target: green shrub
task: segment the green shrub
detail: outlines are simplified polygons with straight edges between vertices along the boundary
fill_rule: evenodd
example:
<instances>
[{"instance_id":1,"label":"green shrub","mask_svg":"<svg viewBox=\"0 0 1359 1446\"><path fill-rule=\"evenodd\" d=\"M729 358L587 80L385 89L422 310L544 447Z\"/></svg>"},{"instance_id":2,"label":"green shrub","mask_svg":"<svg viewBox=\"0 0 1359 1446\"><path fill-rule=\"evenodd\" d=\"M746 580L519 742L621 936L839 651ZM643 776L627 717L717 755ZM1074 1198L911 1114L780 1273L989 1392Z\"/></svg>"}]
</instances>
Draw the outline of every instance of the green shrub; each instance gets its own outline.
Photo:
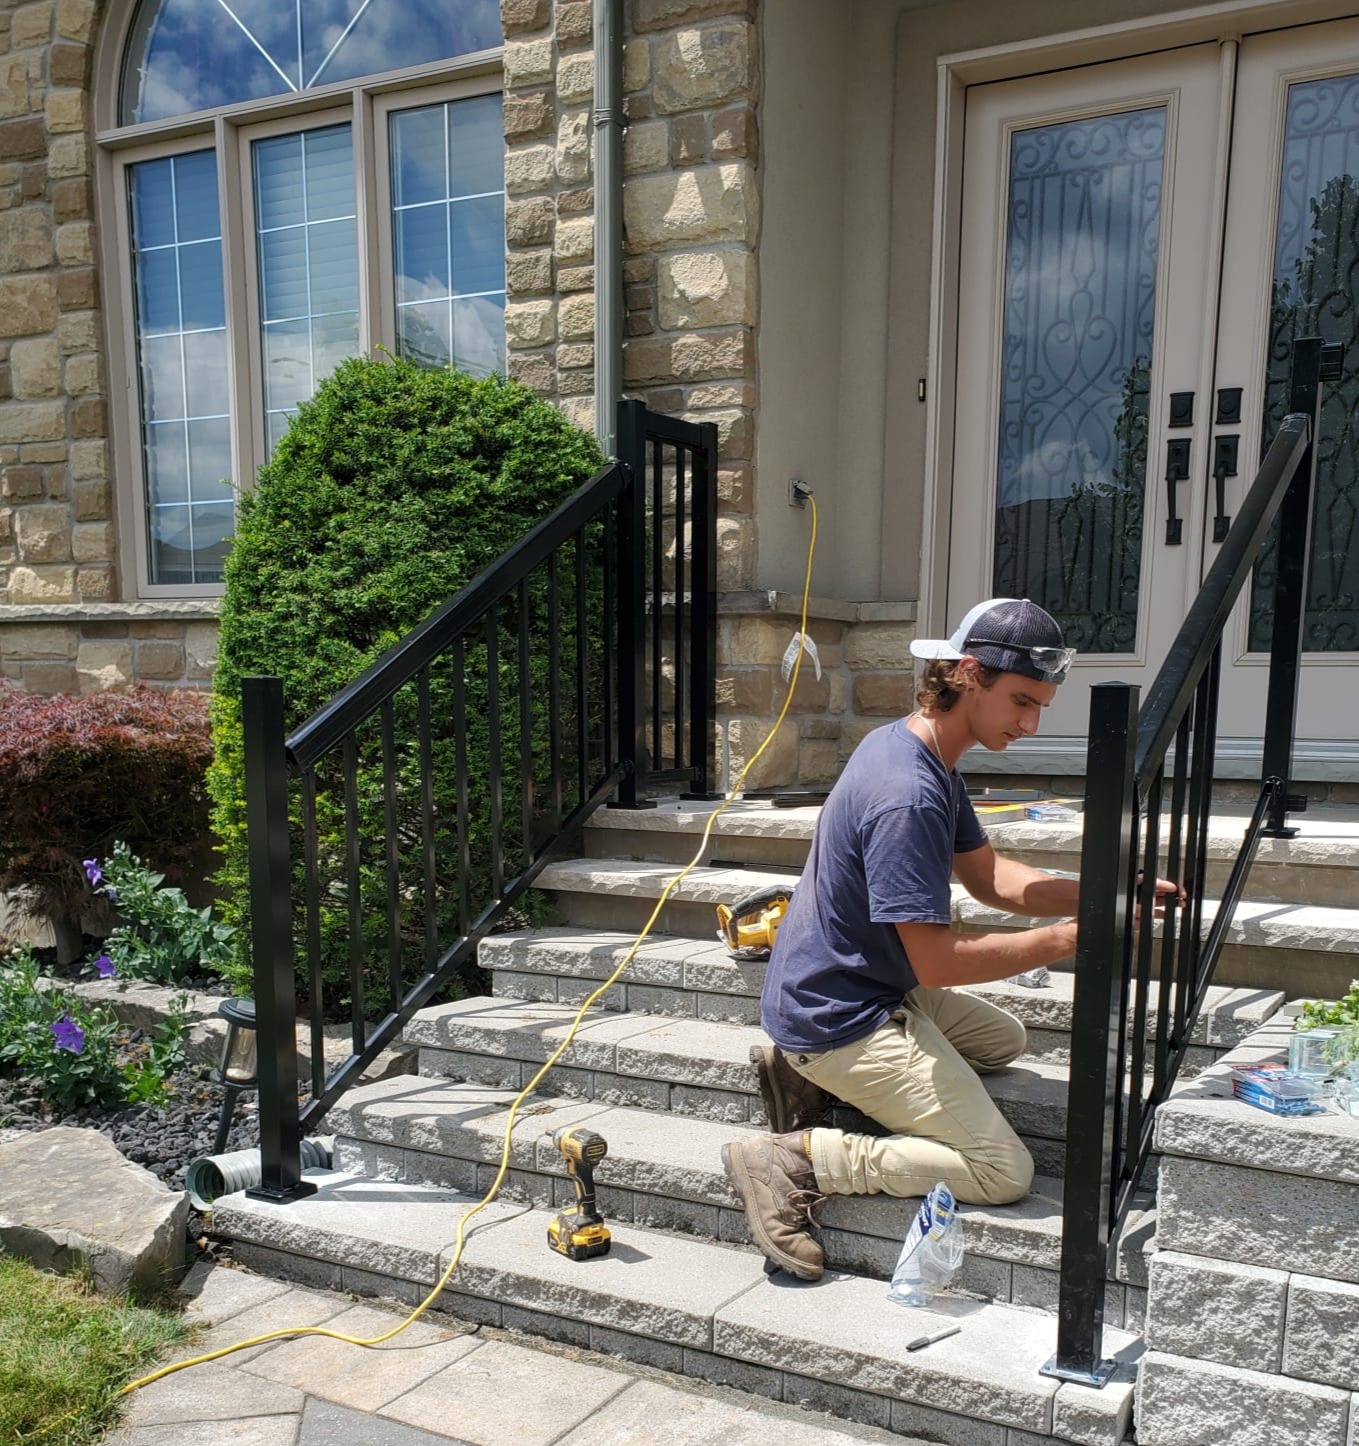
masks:
<instances>
[{"instance_id":1,"label":"green shrub","mask_svg":"<svg viewBox=\"0 0 1359 1446\"><path fill-rule=\"evenodd\" d=\"M237 987L249 989L249 923L240 694L243 677L262 672L283 677L288 728L295 728L552 511L603 463L595 442L520 384L416 367L408 362L354 359L342 364L302 409L242 505L227 572L213 707L216 755L208 782L226 860L218 876L225 920L237 929L231 975ZM392 699L401 964L407 984L423 972L428 925L442 944L455 936L462 890L474 914L487 902L490 853L487 821L493 787L505 784L505 852L525 847L517 799L520 736L518 659L506 643L498 664L504 707L500 730L501 768L492 768L484 641L467 645L467 820L470 870L460 869L451 668L440 663L429 674L436 883L434 899L425 898L415 684L405 687ZM354 792L360 821L359 898L366 1003L376 1009L388 1000L386 826L382 743L377 720L359 732ZM316 807L320 880L319 935L327 1006L342 1003L350 992L349 891L345 843L345 792L341 760L332 756L318 765ZM535 769L541 778L547 745L544 706L549 689L545 568L538 570L524 598L536 642L530 664L533 705L530 727ZM298 800L294 795L295 926L304 942ZM555 680L566 702L574 696L573 658L561 658ZM500 614L506 641L516 611L513 603ZM599 580L590 572L587 591L597 612ZM299 946L302 993L311 992Z\"/></svg>"}]
</instances>

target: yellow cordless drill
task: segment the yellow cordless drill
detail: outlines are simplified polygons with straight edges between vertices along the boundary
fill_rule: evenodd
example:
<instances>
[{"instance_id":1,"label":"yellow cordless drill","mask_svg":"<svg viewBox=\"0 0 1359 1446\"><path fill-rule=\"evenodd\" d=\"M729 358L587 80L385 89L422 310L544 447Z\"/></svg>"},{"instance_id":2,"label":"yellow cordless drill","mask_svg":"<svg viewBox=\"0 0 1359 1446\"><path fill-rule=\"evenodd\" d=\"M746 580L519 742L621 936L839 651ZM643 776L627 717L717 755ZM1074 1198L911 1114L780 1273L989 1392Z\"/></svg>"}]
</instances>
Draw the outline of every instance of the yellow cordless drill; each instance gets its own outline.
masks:
<instances>
[{"instance_id":1,"label":"yellow cordless drill","mask_svg":"<svg viewBox=\"0 0 1359 1446\"><path fill-rule=\"evenodd\" d=\"M576 1202L573 1207L554 1216L547 1226L548 1243L552 1249L577 1261L605 1255L610 1251L611 1235L596 1207L593 1169L607 1152L607 1143L599 1133L580 1127L563 1126L553 1134L554 1144L564 1157L575 1190Z\"/></svg>"}]
</instances>

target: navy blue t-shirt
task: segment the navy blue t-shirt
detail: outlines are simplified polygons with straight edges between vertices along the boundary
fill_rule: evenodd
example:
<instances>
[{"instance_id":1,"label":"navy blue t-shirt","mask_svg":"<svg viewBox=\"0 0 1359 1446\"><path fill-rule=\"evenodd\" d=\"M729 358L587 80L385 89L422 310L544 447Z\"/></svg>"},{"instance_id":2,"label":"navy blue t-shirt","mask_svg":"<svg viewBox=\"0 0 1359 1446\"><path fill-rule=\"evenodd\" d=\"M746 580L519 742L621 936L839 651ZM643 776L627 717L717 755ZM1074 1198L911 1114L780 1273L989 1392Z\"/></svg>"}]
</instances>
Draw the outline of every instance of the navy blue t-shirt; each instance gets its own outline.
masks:
<instances>
[{"instance_id":1,"label":"navy blue t-shirt","mask_svg":"<svg viewBox=\"0 0 1359 1446\"><path fill-rule=\"evenodd\" d=\"M979 848L986 840L960 775L947 767L900 719L869 734L857 748L821 810L806 865L778 934L762 992L760 1019L771 1040L787 1051L818 1052L864 1037L880 1026L917 982L895 924L907 922L949 923L953 855Z\"/></svg>"}]
</instances>

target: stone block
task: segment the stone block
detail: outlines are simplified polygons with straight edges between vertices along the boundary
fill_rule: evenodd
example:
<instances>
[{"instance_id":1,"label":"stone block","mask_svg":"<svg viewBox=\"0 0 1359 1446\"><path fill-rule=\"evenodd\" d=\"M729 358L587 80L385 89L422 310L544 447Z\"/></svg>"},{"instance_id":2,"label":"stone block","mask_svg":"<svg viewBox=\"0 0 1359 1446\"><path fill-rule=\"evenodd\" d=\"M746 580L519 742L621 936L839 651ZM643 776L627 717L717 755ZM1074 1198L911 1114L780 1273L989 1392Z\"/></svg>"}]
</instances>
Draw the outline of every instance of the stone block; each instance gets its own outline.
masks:
<instances>
[{"instance_id":1,"label":"stone block","mask_svg":"<svg viewBox=\"0 0 1359 1446\"><path fill-rule=\"evenodd\" d=\"M88 121L88 101L83 91L74 88L49 90L45 98L44 108L47 127L50 133L79 132L84 130Z\"/></svg>"},{"instance_id":2,"label":"stone block","mask_svg":"<svg viewBox=\"0 0 1359 1446\"><path fill-rule=\"evenodd\" d=\"M106 435L108 428L106 404L102 398L85 396L72 401L69 412L69 434L74 438L100 438Z\"/></svg>"},{"instance_id":3,"label":"stone block","mask_svg":"<svg viewBox=\"0 0 1359 1446\"><path fill-rule=\"evenodd\" d=\"M72 554L68 511L64 506L25 506L16 511L15 526L20 560L30 564L62 563L72 560Z\"/></svg>"},{"instance_id":4,"label":"stone block","mask_svg":"<svg viewBox=\"0 0 1359 1446\"><path fill-rule=\"evenodd\" d=\"M594 64L592 54L587 52L563 57L559 59L556 70L556 92L560 101L568 104L588 101L593 97L594 85Z\"/></svg>"},{"instance_id":5,"label":"stone block","mask_svg":"<svg viewBox=\"0 0 1359 1446\"><path fill-rule=\"evenodd\" d=\"M54 138L48 149L48 166L50 176L54 179L81 177L90 174L90 162L88 142L84 134L64 134Z\"/></svg>"},{"instance_id":6,"label":"stone block","mask_svg":"<svg viewBox=\"0 0 1359 1446\"><path fill-rule=\"evenodd\" d=\"M567 294L582 291L592 291L594 287L594 269L592 265L559 267L557 274L557 289L560 294Z\"/></svg>"},{"instance_id":7,"label":"stone block","mask_svg":"<svg viewBox=\"0 0 1359 1446\"><path fill-rule=\"evenodd\" d=\"M654 44L652 92L655 105L661 113L670 114L714 106L751 95L750 25L738 21L685 29L661 36Z\"/></svg>"},{"instance_id":8,"label":"stone block","mask_svg":"<svg viewBox=\"0 0 1359 1446\"><path fill-rule=\"evenodd\" d=\"M506 228L507 242L514 246L534 246L543 244L551 241L555 222L555 211L551 199L543 196L522 200L508 199L506 206Z\"/></svg>"},{"instance_id":9,"label":"stone block","mask_svg":"<svg viewBox=\"0 0 1359 1446\"><path fill-rule=\"evenodd\" d=\"M595 349L592 343L561 344L557 352L557 360L559 367L565 369L592 368L595 360Z\"/></svg>"},{"instance_id":10,"label":"stone block","mask_svg":"<svg viewBox=\"0 0 1359 1446\"><path fill-rule=\"evenodd\" d=\"M593 395L565 398L559 404L559 409L571 424L585 431L593 431L595 424L595 408Z\"/></svg>"},{"instance_id":11,"label":"stone block","mask_svg":"<svg viewBox=\"0 0 1359 1446\"><path fill-rule=\"evenodd\" d=\"M753 519L728 515L717 518L716 533L717 584L720 591L742 590L753 586L756 564L756 537Z\"/></svg>"},{"instance_id":12,"label":"stone block","mask_svg":"<svg viewBox=\"0 0 1359 1446\"><path fill-rule=\"evenodd\" d=\"M650 57L650 43L644 38L637 37L627 40L624 45L623 58L623 85L625 93L641 91L649 84L651 72Z\"/></svg>"},{"instance_id":13,"label":"stone block","mask_svg":"<svg viewBox=\"0 0 1359 1446\"><path fill-rule=\"evenodd\" d=\"M559 302L559 328L562 338L574 340L593 339L595 316L595 298L593 292L572 294Z\"/></svg>"},{"instance_id":14,"label":"stone block","mask_svg":"<svg viewBox=\"0 0 1359 1446\"><path fill-rule=\"evenodd\" d=\"M754 326L757 310L756 267L754 254L746 250L727 249L689 252L658 258L659 317L662 327L673 330L739 325Z\"/></svg>"},{"instance_id":15,"label":"stone block","mask_svg":"<svg viewBox=\"0 0 1359 1446\"><path fill-rule=\"evenodd\" d=\"M505 310L505 332L508 345L512 348L529 348L545 346L555 340L557 303L549 299L509 303Z\"/></svg>"},{"instance_id":16,"label":"stone block","mask_svg":"<svg viewBox=\"0 0 1359 1446\"><path fill-rule=\"evenodd\" d=\"M67 625L45 624L7 625L0 624L0 658L22 661L60 659L71 660L75 659L79 636L78 629Z\"/></svg>"},{"instance_id":17,"label":"stone block","mask_svg":"<svg viewBox=\"0 0 1359 1446\"><path fill-rule=\"evenodd\" d=\"M552 291L553 266L551 250L527 252L509 252L506 257L506 283L508 293L512 298Z\"/></svg>"},{"instance_id":18,"label":"stone block","mask_svg":"<svg viewBox=\"0 0 1359 1446\"><path fill-rule=\"evenodd\" d=\"M594 203L592 186L583 186L559 191L555 199L556 212L558 216L579 215L593 212Z\"/></svg>"},{"instance_id":19,"label":"stone block","mask_svg":"<svg viewBox=\"0 0 1359 1446\"><path fill-rule=\"evenodd\" d=\"M582 110L563 115L558 124L556 140L556 175L563 184L571 185L590 180L591 173L591 131L588 111Z\"/></svg>"},{"instance_id":20,"label":"stone block","mask_svg":"<svg viewBox=\"0 0 1359 1446\"><path fill-rule=\"evenodd\" d=\"M36 661L22 665L21 674L23 685L30 692L47 695L74 693L78 682L74 666L65 662Z\"/></svg>"},{"instance_id":21,"label":"stone block","mask_svg":"<svg viewBox=\"0 0 1359 1446\"><path fill-rule=\"evenodd\" d=\"M0 119L27 115L34 106L30 85L28 57L20 55L0 58Z\"/></svg>"},{"instance_id":22,"label":"stone block","mask_svg":"<svg viewBox=\"0 0 1359 1446\"><path fill-rule=\"evenodd\" d=\"M59 1127L27 1134L0 1145L0 1243L6 1251L32 1260L42 1268L64 1270L83 1257L100 1288L113 1293L134 1287L156 1290L178 1280L184 1269L188 1198L181 1192L173 1192L148 1171L128 1161L110 1141L94 1130Z\"/></svg>"},{"instance_id":23,"label":"stone block","mask_svg":"<svg viewBox=\"0 0 1359 1446\"><path fill-rule=\"evenodd\" d=\"M88 221L82 220L69 222L57 228L55 240L57 258L62 266L78 266L91 265L96 261L93 224Z\"/></svg>"},{"instance_id":24,"label":"stone block","mask_svg":"<svg viewBox=\"0 0 1359 1446\"><path fill-rule=\"evenodd\" d=\"M672 166L678 167L702 164L707 157L707 119L702 113L678 116L670 124L670 159Z\"/></svg>"},{"instance_id":25,"label":"stone block","mask_svg":"<svg viewBox=\"0 0 1359 1446\"><path fill-rule=\"evenodd\" d=\"M1285 1446L1346 1446L1349 1393L1310 1383L1152 1351L1143 1358L1139 1368L1135 1408L1139 1446Z\"/></svg>"},{"instance_id":26,"label":"stone block","mask_svg":"<svg viewBox=\"0 0 1359 1446\"><path fill-rule=\"evenodd\" d=\"M551 39L546 38L540 40L511 42L504 47L503 60L505 85L508 90L548 82L553 79L553 48Z\"/></svg>"},{"instance_id":27,"label":"stone block","mask_svg":"<svg viewBox=\"0 0 1359 1446\"><path fill-rule=\"evenodd\" d=\"M30 206L14 208L0 213L0 273L8 274L44 269L52 264L54 252L51 222L45 207Z\"/></svg>"},{"instance_id":28,"label":"stone block","mask_svg":"<svg viewBox=\"0 0 1359 1446\"><path fill-rule=\"evenodd\" d=\"M64 382L66 394L77 397L103 391L104 383L102 359L98 353L91 352L69 357L64 366Z\"/></svg>"},{"instance_id":29,"label":"stone block","mask_svg":"<svg viewBox=\"0 0 1359 1446\"><path fill-rule=\"evenodd\" d=\"M18 6L13 12L11 35L11 43L16 50L43 44L51 38L53 17L53 0L35 0L35 2Z\"/></svg>"},{"instance_id":30,"label":"stone block","mask_svg":"<svg viewBox=\"0 0 1359 1446\"><path fill-rule=\"evenodd\" d=\"M548 23L552 7L552 0L500 0L501 26L506 37L544 28Z\"/></svg>"},{"instance_id":31,"label":"stone block","mask_svg":"<svg viewBox=\"0 0 1359 1446\"><path fill-rule=\"evenodd\" d=\"M506 140L511 142L545 137L551 133L554 109L550 92L542 90L523 92L510 92L504 96L503 131Z\"/></svg>"},{"instance_id":32,"label":"stone block","mask_svg":"<svg viewBox=\"0 0 1359 1446\"><path fill-rule=\"evenodd\" d=\"M0 276L0 334L8 339L51 332L57 326L56 285L50 274L29 276Z\"/></svg>"},{"instance_id":33,"label":"stone block","mask_svg":"<svg viewBox=\"0 0 1359 1446\"><path fill-rule=\"evenodd\" d=\"M45 128L41 117L27 117L0 123L0 162L7 162L42 158L46 143Z\"/></svg>"},{"instance_id":34,"label":"stone block","mask_svg":"<svg viewBox=\"0 0 1359 1446\"><path fill-rule=\"evenodd\" d=\"M555 148L549 144L507 149L505 156L505 186L507 194L514 196L545 190L552 184L555 178Z\"/></svg>"},{"instance_id":35,"label":"stone block","mask_svg":"<svg viewBox=\"0 0 1359 1446\"><path fill-rule=\"evenodd\" d=\"M210 679L215 668L217 653L219 625L215 622L192 622L185 628L186 676L190 681L201 681Z\"/></svg>"},{"instance_id":36,"label":"stone block","mask_svg":"<svg viewBox=\"0 0 1359 1446\"><path fill-rule=\"evenodd\" d=\"M1359 1286L1297 1273L1288 1280L1286 1325L1284 1332L1282 1371L1287 1375L1352 1390L1359 1390Z\"/></svg>"},{"instance_id":37,"label":"stone block","mask_svg":"<svg viewBox=\"0 0 1359 1446\"><path fill-rule=\"evenodd\" d=\"M676 337L635 339L626 342L624 352L624 378L630 384L645 384L650 382L693 381L725 377L742 377L751 375L753 367L753 348L749 331L740 330L693 333Z\"/></svg>"},{"instance_id":38,"label":"stone block","mask_svg":"<svg viewBox=\"0 0 1359 1446\"><path fill-rule=\"evenodd\" d=\"M593 34L593 23L592 6L588 0L574 0L573 4L562 0L556 7L554 33L559 49L569 46L589 44Z\"/></svg>"},{"instance_id":39,"label":"stone block","mask_svg":"<svg viewBox=\"0 0 1359 1446\"><path fill-rule=\"evenodd\" d=\"M758 123L754 112L749 106L736 106L721 110L714 115L711 122L712 131L711 154L714 161L739 158L757 162L759 154Z\"/></svg>"},{"instance_id":40,"label":"stone block","mask_svg":"<svg viewBox=\"0 0 1359 1446\"><path fill-rule=\"evenodd\" d=\"M76 569L72 566L19 566L12 569L9 580L9 603L18 605L73 602L77 600Z\"/></svg>"},{"instance_id":41,"label":"stone block","mask_svg":"<svg viewBox=\"0 0 1359 1446\"><path fill-rule=\"evenodd\" d=\"M594 241L594 221L592 216L559 221L556 227L554 242L554 254L559 262L573 263L588 262L593 259Z\"/></svg>"},{"instance_id":42,"label":"stone block","mask_svg":"<svg viewBox=\"0 0 1359 1446\"><path fill-rule=\"evenodd\" d=\"M556 371L551 354L537 352L531 353L511 352L508 358L508 373L511 378L544 395L551 395L556 389Z\"/></svg>"},{"instance_id":43,"label":"stone block","mask_svg":"<svg viewBox=\"0 0 1359 1446\"><path fill-rule=\"evenodd\" d=\"M1210 1360L1244 1369L1276 1373L1280 1370L1288 1276L1282 1271L1160 1250L1151 1257L1146 1336L1150 1348L1170 1354Z\"/></svg>"},{"instance_id":44,"label":"stone block","mask_svg":"<svg viewBox=\"0 0 1359 1446\"><path fill-rule=\"evenodd\" d=\"M75 484L73 489L72 514L77 524L108 521L111 517L111 487L107 481L83 481Z\"/></svg>"},{"instance_id":45,"label":"stone block","mask_svg":"<svg viewBox=\"0 0 1359 1446\"><path fill-rule=\"evenodd\" d=\"M77 481L106 478L108 474L108 448L105 440L80 440L72 442L70 450L71 477Z\"/></svg>"},{"instance_id":46,"label":"stone block","mask_svg":"<svg viewBox=\"0 0 1359 1446\"><path fill-rule=\"evenodd\" d=\"M65 39L87 44L93 39L98 7L95 0L57 0L55 14L56 35Z\"/></svg>"},{"instance_id":47,"label":"stone block","mask_svg":"<svg viewBox=\"0 0 1359 1446\"><path fill-rule=\"evenodd\" d=\"M114 570L111 564L83 564L78 571L77 587L81 601L88 602L103 602L112 601L114 596Z\"/></svg>"},{"instance_id":48,"label":"stone block","mask_svg":"<svg viewBox=\"0 0 1359 1446\"><path fill-rule=\"evenodd\" d=\"M798 757L798 736L796 723L784 720L774 741L747 775L745 788L762 788L785 785L796 781ZM726 724L726 736L729 780L735 778L769 735L772 719L734 718Z\"/></svg>"},{"instance_id":49,"label":"stone block","mask_svg":"<svg viewBox=\"0 0 1359 1446\"><path fill-rule=\"evenodd\" d=\"M904 670L911 667L910 642L915 634L911 624L894 622L859 623L850 629L845 641L845 663L849 668L882 671Z\"/></svg>"},{"instance_id":50,"label":"stone block","mask_svg":"<svg viewBox=\"0 0 1359 1446\"><path fill-rule=\"evenodd\" d=\"M93 267L60 271L57 281L57 303L62 312L83 311L98 305L98 279Z\"/></svg>"},{"instance_id":51,"label":"stone block","mask_svg":"<svg viewBox=\"0 0 1359 1446\"><path fill-rule=\"evenodd\" d=\"M624 174L630 176L638 173L665 170L669 164L669 125L663 121L648 121L627 127L623 144L623 160Z\"/></svg>"},{"instance_id":52,"label":"stone block","mask_svg":"<svg viewBox=\"0 0 1359 1446\"><path fill-rule=\"evenodd\" d=\"M80 691L85 694L130 686L134 676L132 644L126 642L108 641L82 641L79 647L76 664Z\"/></svg>"},{"instance_id":53,"label":"stone block","mask_svg":"<svg viewBox=\"0 0 1359 1446\"><path fill-rule=\"evenodd\" d=\"M43 337L15 341L12 347L10 360L13 395L19 400L54 396L61 391L62 372L59 348L54 338Z\"/></svg>"},{"instance_id":54,"label":"stone block","mask_svg":"<svg viewBox=\"0 0 1359 1446\"><path fill-rule=\"evenodd\" d=\"M6 502L21 502L41 497L45 491L42 467L33 465L11 465L0 471L0 495Z\"/></svg>"},{"instance_id":55,"label":"stone block","mask_svg":"<svg viewBox=\"0 0 1359 1446\"><path fill-rule=\"evenodd\" d=\"M185 654L182 645L168 641L148 641L139 644L136 649L134 670L136 678L157 681L168 681L180 678L185 671Z\"/></svg>"},{"instance_id":56,"label":"stone block","mask_svg":"<svg viewBox=\"0 0 1359 1446\"><path fill-rule=\"evenodd\" d=\"M796 627L795 623L779 618L760 616L737 616L720 621L719 630L718 657L724 663L778 665ZM811 629L814 640L817 636L815 629Z\"/></svg>"},{"instance_id":57,"label":"stone block","mask_svg":"<svg viewBox=\"0 0 1359 1446\"><path fill-rule=\"evenodd\" d=\"M798 783L803 786L817 786L833 784L839 776L839 743L834 740L817 740L803 739L800 744L798 762Z\"/></svg>"},{"instance_id":58,"label":"stone block","mask_svg":"<svg viewBox=\"0 0 1359 1446\"><path fill-rule=\"evenodd\" d=\"M766 715L771 709L772 689L771 675L768 668L737 668L720 672L716 679L716 704L719 710L741 714Z\"/></svg>"},{"instance_id":59,"label":"stone block","mask_svg":"<svg viewBox=\"0 0 1359 1446\"><path fill-rule=\"evenodd\" d=\"M97 350L102 346L98 312L92 311L72 311L62 313L56 323L58 338L64 355Z\"/></svg>"},{"instance_id":60,"label":"stone block","mask_svg":"<svg viewBox=\"0 0 1359 1446\"><path fill-rule=\"evenodd\" d=\"M901 716L911 711L914 699L913 679L911 673L903 671L887 673L857 673L853 680L853 710L859 714Z\"/></svg>"},{"instance_id":61,"label":"stone block","mask_svg":"<svg viewBox=\"0 0 1359 1446\"><path fill-rule=\"evenodd\" d=\"M1227 1260L1239 1260L1244 1253L1252 1260L1267 1260L1273 1268L1359 1283L1359 1237L1351 1226L1359 1211L1359 1185L1167 1156L1162 1159L1158 1195L1157 1246Z\"/></svg>"},{"instance_id":62,"label":"stone block","mask_svg":"<svg viewBox=\"0 0 1359 1446\"><path fill-rule=\"evenodd\" d=\"M71 220L88 219L92 214L92 202L90 185L87 180L70 179L60 181L52 187L53 220L60 224Z\"/></svg>"},{"instance_id":63,"label":"stone block","mask_svg":"<svg viewBox=\"0 0 1359 1446\"><path fill-rule=\"evenodd\" d=\"M0 443L30 443L56 440L66 435L65 404L60 401L43 401L17 402L0 404Z\"/></svg>"},{"instance_id":64,"label":"stone block","mask_svg":"<svg viewBox=\"0 0 1359 1446\"><path fill-rule=\"evenodd\" d=\"M729 162L654 176L636 176L624 184L624 218L627 249L631 252L668 250L674 247L712 242L745 242L753 245L757 237L759 214L758 194L751 169L746 162Z\"/></svg>"},{"instance_id":65,"label":"stone block","mask_svg":"<svg viewBox=\"0 0 1359 1446\"><path fill-rule=\"evenodd\" d=\"M634 28L640 32L665 29L684 22L696 21L716 16L726 18L736 15L751 15L754 10L754 0L636 0L634 11Z\"/></svg>"}]
</instances>

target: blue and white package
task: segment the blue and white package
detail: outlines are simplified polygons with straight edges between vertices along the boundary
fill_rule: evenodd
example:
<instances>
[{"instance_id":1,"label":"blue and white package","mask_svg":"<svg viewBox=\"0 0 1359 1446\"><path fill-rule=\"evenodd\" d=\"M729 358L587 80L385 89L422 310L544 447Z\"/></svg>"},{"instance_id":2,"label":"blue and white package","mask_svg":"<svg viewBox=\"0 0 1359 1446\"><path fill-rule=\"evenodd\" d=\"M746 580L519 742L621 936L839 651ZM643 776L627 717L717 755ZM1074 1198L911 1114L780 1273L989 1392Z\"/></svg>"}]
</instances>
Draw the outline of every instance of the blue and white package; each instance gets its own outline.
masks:
<instances>
[{"instance_id":1,"label":"blue and white package","mask_svg":"<svg viewBox=\"0 0 1359 1446\"><path fill-rule=\"evenodd\" d=\"M956 1213L956 1202L949 1188L940 1181L923 1200L907 1234L889 1286L888 1298L903 1305L922 1306L949 1282L961 1264L964 1253L961 1224Z\"/></svg>"}]
</instances>

